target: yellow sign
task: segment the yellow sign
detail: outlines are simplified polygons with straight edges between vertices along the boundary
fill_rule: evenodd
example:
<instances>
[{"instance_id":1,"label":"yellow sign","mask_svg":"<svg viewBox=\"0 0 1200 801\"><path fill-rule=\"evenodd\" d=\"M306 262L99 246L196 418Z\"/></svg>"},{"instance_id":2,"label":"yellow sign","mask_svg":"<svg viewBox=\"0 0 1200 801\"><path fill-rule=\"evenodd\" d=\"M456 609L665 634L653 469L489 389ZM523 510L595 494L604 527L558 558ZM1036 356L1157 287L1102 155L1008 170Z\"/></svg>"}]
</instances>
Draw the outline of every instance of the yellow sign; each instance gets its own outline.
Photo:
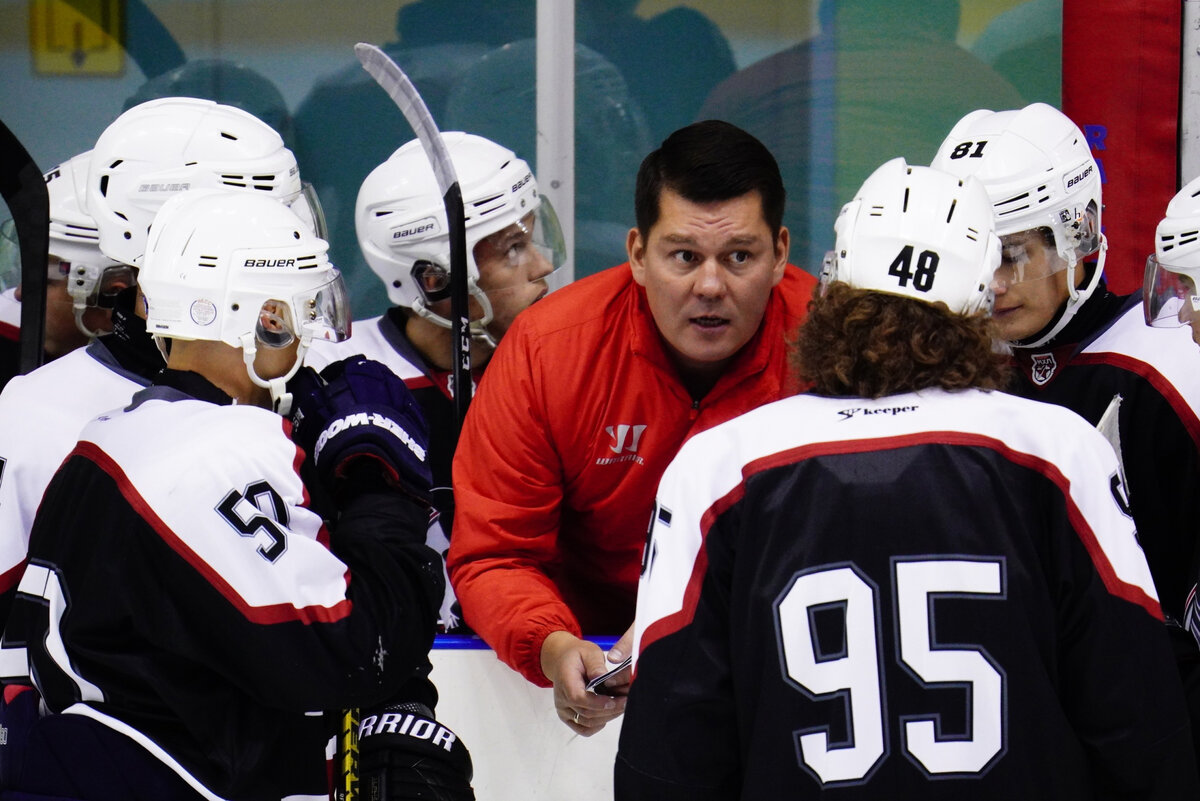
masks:
<instances>
[{"instance_id":1,"label":"yellow sign","mask_svg":"<svg viewBox=\"0 0 1200 801\"><path fill-rule=\"evenodd\" d=\"M122 0L30 0L29 9L31 49L35 73L47 75L119 75L123 72L125 55L121 40L124 5Z\"/></svg>"}]
</instances>

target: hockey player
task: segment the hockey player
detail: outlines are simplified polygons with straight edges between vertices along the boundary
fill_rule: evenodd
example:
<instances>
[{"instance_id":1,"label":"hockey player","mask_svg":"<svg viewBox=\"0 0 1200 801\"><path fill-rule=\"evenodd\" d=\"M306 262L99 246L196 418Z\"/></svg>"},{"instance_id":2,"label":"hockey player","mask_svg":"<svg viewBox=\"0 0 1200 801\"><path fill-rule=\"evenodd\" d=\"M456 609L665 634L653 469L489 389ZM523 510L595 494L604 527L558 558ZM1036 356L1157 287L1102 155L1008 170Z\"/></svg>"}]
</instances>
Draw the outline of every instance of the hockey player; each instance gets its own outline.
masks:
<instances>
[{"instance_id":1,"label":"hockey player","mask_svg":"<svg viewBox=\"0 0 1200 801\"><path fill-rule=\"evenodd\" d=\"M813 391L770 404L694 437L682 447L660 484L638 592L634 673L616 764L617 801L808 798L1014 799L1192 799L1200 791L1179 687L1152 580L1127 513L1114 451L1089 424L1065 409L999 393L1007 368L991 346L990 282L1001 257L987 194L979 182L893 160L877 169L839 216L822 292L800 331L796 362Z\"/></svg>"},{"instance_id":2,"label":"hockey player","mask_svg":"<svg viewBox=\"0 0 1200 801\"><path fill-rule=\"evenodd\" d=\"M43 348L48 362L87 344L97 334L111 330L110 312L114 297L119 290L134 283L130 268L118 264L100 253L96 225L82 209L91 152L86 152L56 166L45 175L49 200L49 229L45 323ZM19 284L0 294L0 326L11 332L11 342L16 343L19 337L22 292ZM19 251L9 220L0 227L0 237L8 237L12 242L2 250L19 260ZM0 390L15 373L15 362L13 372L0 374Z\"/></svg>"},{"instance_id":3,"label":"hockey player","mask_svg":"<svg viewBox=\"0 0 1200 801\"><path fill-rule=\"evenodd\" d=\"M355 217L359 245L368 264L383 283L392 306L383 316L355 322L352 337L343 343L316 343L306 362L319 369L331 361L358 353L385 364L404 380L420 404L431 431L431 465L434 479L433 502L439 516L432 521L428 545L445 554L453 520L451 461L459 437L451 384L456 346L452 338L449 288L450 244L442 195L419 139L406 143L368 175L358 193ZM443 133L464 196L472 368L477 377L518 313L551 291L552 273L565 259L560 227L548 200L541 195L530 167L510 150L482 137L460 132ZM453 608L454 594L449 590L440 617L444 631L460 630L461 617Z\"/></svg>"},{"instance_id":4,"label":"hockey player","mask_svg":"<svg viewBox=\"0 0 1200 801\"><path fill-rule=\"evenodd\" d=\"M1184 330L1146 328L1139 295L1115 296L1105 285L1103 274L1106 245L1101 226L1102 203L1100 172L1082 133L1072 121L1052 106L1036 103L1019 110L971 112L958 122L941 145L932 165L960 176L974 175L983 182L992 201L1003 248L1002 265L995 278L995 317L1001 338L1011 346L1017 370L1010 390L1020 395L1065 406L1101 428L1115 448L1128 483L1132 514L1182 661L1200 658L1182 626L1186 598L1197 574L1200 533L1192 502L1200 493L1200 373L1195 368L1195 350Z\"/></svg>"},{"instance_id":5,"label":"hockey player","mask_svg":"<svg viewBox=\"0 0 1200 801\"><path fill-rule=\"evenodd\" d=\"M277 133L247 112L205 100L175 97L144 103L120 115L100 136L91 152L85 197L98 248L108 262L73 262L70 289L84 325L94 325L91 304L110 303L108 291L132 280L133 267L145 251L147 231L157 210L167 198L190 186L220 187L230 191L259 194L304 211L303 218L315 217L305 201L295 160ZM11 382L0 395L0 575L0 622L6 615L21 569L33 516L51 475L74 445L82 425L100 413L125 405L136 390L146 385L164 365L136 310L136 290L132 285L111 297L112 333L99 337L89 345ZM24 653L0 651L0 675L8 679L25 674ZM51 227L52 243L65 236L68 228L56 224ZM79 161L67 162L76 177L82 172ZM50 181L51 198L62 180Z\"/></svg>"},{"instance_id":6,"label":"hockey player","mask_svg":"<svg viewBox=\"0 0 1200 801\"><path fill-rule=\"evenodd\" d=\"M287 385L311 340L345 338L350 318L340 277L306 223L270 196L205 189L182 193L165 204L151 228L138 279L147 301L147 327L169 353L166 370L126 406L93 420L48 487L31 535L29 563L10 623L27 632L31 670L50 713L34 723L16 790L83 799L269 799L327 792L325 749L331 733L319 712L381 702L414 671L430 647L442 585L437 555L424 545L429 485L425 428L411 395L387 370L362 358L338 363L320 381L308 373L294 393L295 429L273 411L294 405ZM430 773L453 758L454 736L447 729L420 760ZM328 524L309 505L310 494L332 502Z\"/></svg>"},{"instance_id":7,"label":"hockey player","mask_svg":"<svg viewBox=\"0 0 1200 801\"><path fill-rule=\"evenodd\" d=\"M1196 178L1183 187L1169 203L1164 217L1157 226L1155 240L1155 253L1148 257L1145 270L1143 294L1144 314L1147 325L1155 327L1176 327L1189 324L1193 340L1200 346L1200 293L1197 289L1197 279L1200 275L1200 179Z\"/></svg>"}]
</instances>

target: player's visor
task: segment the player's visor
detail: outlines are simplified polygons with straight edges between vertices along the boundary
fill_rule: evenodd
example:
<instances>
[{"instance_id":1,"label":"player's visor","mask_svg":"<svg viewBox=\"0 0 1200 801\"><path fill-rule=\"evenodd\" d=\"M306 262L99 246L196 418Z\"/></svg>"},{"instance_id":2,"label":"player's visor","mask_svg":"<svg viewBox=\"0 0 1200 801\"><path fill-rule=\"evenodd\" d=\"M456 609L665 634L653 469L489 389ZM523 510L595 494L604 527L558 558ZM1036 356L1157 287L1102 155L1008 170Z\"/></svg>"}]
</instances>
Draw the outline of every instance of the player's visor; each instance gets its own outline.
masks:
<instances>
[{"instance_id":1,"label":"player's visor","mask_svg":"<svg viewBox=\"0 0 1200 801\"><path fill-rule=\"evenodd\" d=\"M1143 286L1143 307L1146 324L1155 327L1176 327L1188 324L1192 317L1200 314L1200 299L1193 279L1188 275L1158 261L1157 255L1150 255L1146 263Z\"/></svg>"},{"instance_id":2,"label":"player's visor","mask_svg":"<svg viewBox=\"0 0 1200 801\"><path fill-rule=\"evenodd\" d=\"M317 237L329 241L327 225L324 213L315 189L311 183L306 181L301 184L301 191L291 200L285 203L307 226L310 231Z\"/></svg>"},{"instance_id":3,"label":"player's visor","mask_svg":"<svg viewBox=\"0 0 1200 801\"><path fill-rule=\"evenodd\" d=\"M295 295L292 302L302 339L341 342L348 338L351 330L350 307L347 291L340 273L335 270L333 279L316 289Z\"/></svg>"}]
</instances>

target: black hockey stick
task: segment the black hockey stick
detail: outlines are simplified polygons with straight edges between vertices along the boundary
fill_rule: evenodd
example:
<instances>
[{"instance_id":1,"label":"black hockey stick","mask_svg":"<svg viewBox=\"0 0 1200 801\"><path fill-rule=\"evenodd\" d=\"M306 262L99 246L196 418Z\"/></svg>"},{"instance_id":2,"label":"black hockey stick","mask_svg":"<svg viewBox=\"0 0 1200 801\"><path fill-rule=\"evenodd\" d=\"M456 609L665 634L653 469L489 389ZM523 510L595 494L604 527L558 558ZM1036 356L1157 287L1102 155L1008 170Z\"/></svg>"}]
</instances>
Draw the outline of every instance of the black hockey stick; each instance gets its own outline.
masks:
<instances>
[{"instance_id":1,"label":"black hockey stick","mask_svg":"<svg viewBox=\"0 0 1200 801\"><path fill-rule=\"evenodd\" d=\"M458 352L454 355L453 394L457 422L460 430L470 401L472 390L466 255L465 220L462 196L455 169L436 123L423 100L409 78L389 56L376 46L366 43L355 45L355 52L363 67L388 94L398 106L421 142L443 196L450 242L450 276L452 343Z\"/></svg>"},{"instance_id":2,"label":"black hockey stick","mask_svg":"<svg viewBox=\"0 0 1200 801\"><path fill-rule=\"evenodd\" d=\"M48 192L43 174L25 148L7 126L0 122L0 191L12 215L18 240L21 260L21 290L22 296L20 326L19 371L25 373L37 368L43 361L47 282L47 256L49 240L49 207Z\"/></svg>"}]
</instances>

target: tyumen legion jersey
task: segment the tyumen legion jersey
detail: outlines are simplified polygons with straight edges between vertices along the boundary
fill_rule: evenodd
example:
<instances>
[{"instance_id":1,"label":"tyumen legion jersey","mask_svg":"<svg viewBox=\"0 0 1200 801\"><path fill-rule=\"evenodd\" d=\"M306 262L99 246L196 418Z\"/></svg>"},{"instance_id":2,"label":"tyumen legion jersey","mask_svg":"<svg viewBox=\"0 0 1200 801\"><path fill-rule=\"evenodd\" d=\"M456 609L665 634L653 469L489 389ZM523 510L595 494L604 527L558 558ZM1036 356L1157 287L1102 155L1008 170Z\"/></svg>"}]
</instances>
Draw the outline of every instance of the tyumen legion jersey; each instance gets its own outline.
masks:
<instances>
[{"instance_id":1,"label":"tyumen legion jersey","mask_svg":"<svg viewBox=\"0 0 1200 801\"><path fill-rule=\"evenodd\" d=\"M29 531L47 483L76 442L83 426L100 413L126 405L134 392L148 384L148 380L121 367L103 345L95 342L46 364L27 375L15 377L0 394L0 459L3 463L0 484L0 620L6 617L25 557Z\"/></svg>"},{"instance_id":2,"label":"tyumen legion jersey","mask_svg":"<svg viewBox=\"0 0 1200 801\"><path fill-rule=\"evenodd\" d=\"M1200 362L1188 328L1149 328L1144 323L1140 293L1127 297L1113 296L1101 285L1060 335L1043 347L1014 349L1021 375L1014 393L1070 408L1096 426L1111 406L1116 406L1116 426L1105 426L1123 464L1133 516L1168 620L1183 622L1185 601L1200 569L1200 525L1194 511L1200 488Z\"/></svg>"},{"instance_id":3,"label":"tyumen legion jersey","mask_svg":"<svg viewBox=\"0 0 1200 801\"><path fill-rule=\"evenodd\" d=\"M1181 692L1152 580L1124 505L1114 452L1090 426L1066 410L998 393L930 391L876 400L798 396L766 406L690 439L663 476L639 588L633 684L622 729L616 772L616 799L637 799L997 799L1196 798L1198 789Z\"/></svg>"},{"instance_id":4,"label":"tyumen legion jersey","mask_svg":"<svg viewBox=\"0 0 1200 801\"><path fill-rule=\"evenodd\" d=\"M421 542L427 513L399 492L364 492L347 502L331 534L306 504L309 496L298 475L302 453L290 440L285 419L260 408L235 405L196 374L166 372L160 384L138 392L127 410L101 416L84 429L78 445L51 482L32 528L29 558L8 628L26 633L34 681L51 711L85 716L138 742L209 798L264 799L326 792L325 748L331 734L319 711L377 704L418 670L432 641L437 603L443 590L437 556Z\"/></svg>"},{"instance_id":5,"label":"tyumen legion jersey","mask_svg":"<svg viewBox=\"0 0 1200 801\"><path fill-rule=\"evenodd\" d=\"M449 544L447 535L453 529L454 499L451 480L451 464L458 438L459 426L453 403L452 374L429 365L404 334L405 319L401 309L393 306L386 315L353 323L352 336L343 342L314 341L305 358L305 363L319 371L333 361L360 354L383 364L403 380L420 407L430 431L429 461L433 482L431 495L436 515L430 522L426 544L445 557ZM444 631L466 631L455 608L455 596L447 579L445 599L438 617Z\"/></svg>"}]
</instances>

